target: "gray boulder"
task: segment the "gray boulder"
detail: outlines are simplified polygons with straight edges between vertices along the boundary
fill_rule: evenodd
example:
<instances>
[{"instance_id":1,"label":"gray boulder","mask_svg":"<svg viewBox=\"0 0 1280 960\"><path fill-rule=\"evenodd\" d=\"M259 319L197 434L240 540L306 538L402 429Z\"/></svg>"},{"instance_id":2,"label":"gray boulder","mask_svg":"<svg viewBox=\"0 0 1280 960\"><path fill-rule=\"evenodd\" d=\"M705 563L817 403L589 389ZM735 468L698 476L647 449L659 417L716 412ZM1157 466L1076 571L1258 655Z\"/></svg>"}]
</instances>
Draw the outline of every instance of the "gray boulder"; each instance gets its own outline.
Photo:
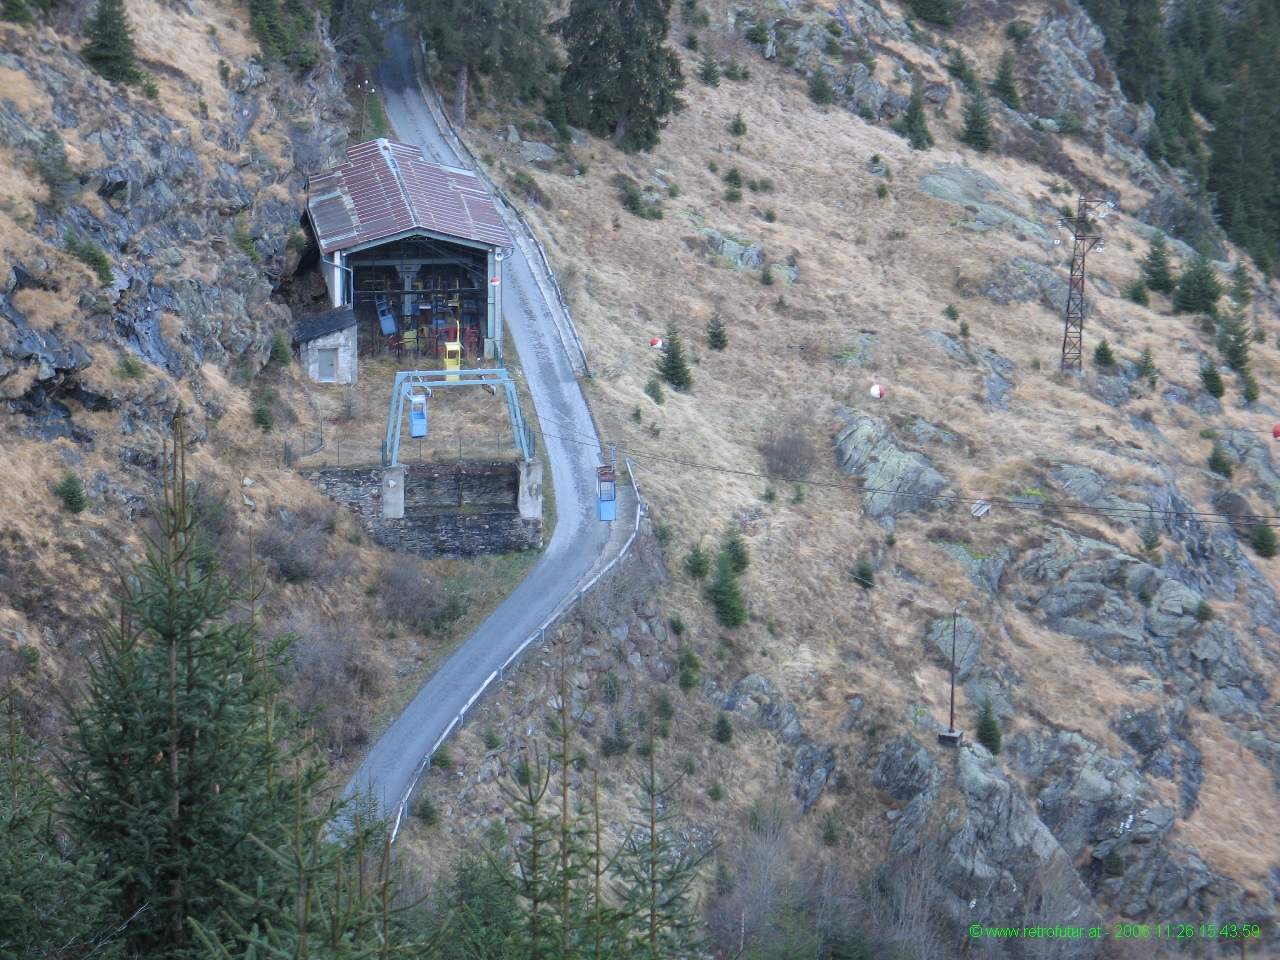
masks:
<instances>
[{"instance_id":1,"label":"gray boulder","mask_svg":"<svg viewBox=\"0 0 1280 960\"><path fill-rule=\"evenodd\" d=\"M956 204L965 209L965 221L986 228L1007 224L1012 229L1046 242L1050 240L1049 234L1033 218L1033 213L992 179L972 168L959 166L942 166L923 175L920 180L921 190L931 197Z\"/></svg>"},{"instance_id":2,"label":"gray boulder","mask_svg":"<svg viewBox=\"0 0 1280 960\"><path fill-rule=\"evenodd\" d=\"M835 438L836 457L842 473L859 475L864 481L863 501L866 512L871 518L885 518L929 506L932 497L946 487L947 480L923 454L904 451L871 419L859 416L850 408L842 408L835 413L848 424Z\"/></svg>"},{"instance_id":3,"label":"gray boulder","mask_svg":"<svg viewBox=\"0 0 1280 960\"><path fill-rule=\"evenodd\" d=\"M705 237L709 253L722 265L736 270L759 269L764 265L764 252L761 243L741 234L727 235L707 226L699 232Z\"/></svg>"},{"instance_id":4,"label":"gray boulder","mask_svg":"<svg viewBox=\"0 0 1280 960\"><path fill-rule=\"evenodd\" d=\"M1024 258L1013 258L996 266L981 289L981 294L994 303L1005 304L1016 302L1038 302L1050 311L1061 312L1066 302L1069 284L1050 266Z\"/></svg>"},{"instance_id":5,"label":"gray boulder","mask_svg":"<svg viewBox=\"0 0 1280 960\"><path fill-rule=\"evenodd\" d=\"M993 595L998 593L1001 579L1011 555L1007 547L1001 547L995 554L983 556L973 554L967 545L944 542L939 542L937 546L958 563L974 583L985 588Z\"/></svg>"}]
</instances>

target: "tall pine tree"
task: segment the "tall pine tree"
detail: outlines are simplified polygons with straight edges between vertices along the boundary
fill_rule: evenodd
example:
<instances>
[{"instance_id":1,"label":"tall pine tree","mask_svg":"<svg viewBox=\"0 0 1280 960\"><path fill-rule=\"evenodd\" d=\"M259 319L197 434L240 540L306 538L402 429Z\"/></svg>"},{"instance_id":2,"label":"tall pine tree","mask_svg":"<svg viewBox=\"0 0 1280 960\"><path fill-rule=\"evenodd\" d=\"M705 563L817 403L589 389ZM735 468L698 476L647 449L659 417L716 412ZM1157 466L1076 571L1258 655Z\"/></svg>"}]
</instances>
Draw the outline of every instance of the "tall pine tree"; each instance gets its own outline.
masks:
<instances>
[{"instance_id":1,"label":"tall pine tree","mask_svg":"<svg viewBox=\"0 0 1280 960\"><path fill-rule=\"evenodd\" d=\"M84 846L99 858L106 876L120 875L111 903L118 916L132 918L122 935L127 953L181 958L198 952L188 921L197 919L216 934L224 914L248 922L224 884L252 891L260 881L270 889L280 878L270 851L283 842L294 805L293 764L302 746L288 746L275 678L286 644L259 649L252 617L233 619L252 597L222 576L215 563L196 563L200 530L193 505L195 490L186 480L183 427L179 418L162 500L152 505L158 532L148 543L145 560L121 579L118 609L96 639L81 703L71 710L72 744L64 773L68 817ZM305 769L299 776L313 785L319 772Z\"/></svg>"},{"instance_id":2,"label":"tall pine tree","mask_svg":"<svg viewBox=\"0 0 1280 960\"><path fill-rule=\"evenodd\" d=\"M527 97L545 93L550 46L545 28L547 9L544 0L411 0L412 15L443 70L454 79L454 122L460 126L465 125L471 86L477 74L489 77L503 90Z\"/></svg>"},{"instance_id":3,"label":"tall pine tree","mask_svg":"<svg viewBox=\"0 0 1280 960\"><path fill-rule=\"evenodd\" d=\"M137 67L133 32L123 0L99 0L96 10L86 25L85 32L88 41L81 50L81 57L108 81L119 83L137 83L142 77Z\"/></svg>"},{"instance_id":4,"label":"tall pine tree","mask_svg":"<svg viewBox=\"0 0 1280 960\"><path fill-rule=\"evenodd\" d=\"M685 107L677 92L685 86L677 53L667 42L670 31L670 0L571 0L568 15L554 25L566 44L568 61L561 82L567 118L601 136L611 136L623 150L650 150L657 142L669 115Z\"/></svg>"}]
</instances>

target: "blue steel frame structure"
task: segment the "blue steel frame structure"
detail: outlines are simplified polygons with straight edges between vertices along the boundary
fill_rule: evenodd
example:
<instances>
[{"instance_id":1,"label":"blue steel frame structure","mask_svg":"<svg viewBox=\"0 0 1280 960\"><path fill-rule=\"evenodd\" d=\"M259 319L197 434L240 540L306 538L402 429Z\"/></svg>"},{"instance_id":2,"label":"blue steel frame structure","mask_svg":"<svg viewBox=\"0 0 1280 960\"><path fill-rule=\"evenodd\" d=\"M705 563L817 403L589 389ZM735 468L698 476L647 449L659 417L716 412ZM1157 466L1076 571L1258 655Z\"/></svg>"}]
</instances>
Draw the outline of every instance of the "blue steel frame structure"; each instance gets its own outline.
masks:
<instances>
[{"instance_id":1,"label":"blue steel frame structure","mask_svg":"<svg viewBox=\"0 0 1280 960\"><path fill-rule=\"evenodd\" d=\"M500 386L504 390L513 431L514 444L525 462L532 460L534 448L533 434L523 415L513 379L505 368L495 368L451 371L440 370L424 371L400 371L396 375L383 450L383 465L389 467L399 466L399 450L405 410L409 397L417 390L425 390L429 397L437 387L479 386L488 388L495 393Z\"/></svg>"}]
</instances>

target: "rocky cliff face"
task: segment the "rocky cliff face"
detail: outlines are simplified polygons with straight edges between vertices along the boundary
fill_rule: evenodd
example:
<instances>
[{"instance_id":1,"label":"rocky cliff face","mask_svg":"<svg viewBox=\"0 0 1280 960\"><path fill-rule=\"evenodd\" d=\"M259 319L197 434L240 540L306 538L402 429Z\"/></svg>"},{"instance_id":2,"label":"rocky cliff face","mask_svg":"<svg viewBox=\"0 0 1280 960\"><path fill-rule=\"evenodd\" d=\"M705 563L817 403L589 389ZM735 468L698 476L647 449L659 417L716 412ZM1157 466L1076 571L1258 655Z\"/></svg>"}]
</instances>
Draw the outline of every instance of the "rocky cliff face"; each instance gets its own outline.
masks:
<instances>
[{"instance_id":1,"label":"rocky cliff face","mask_svg":"<svg viewBox=\"0 0 1280 960\"><path fill-rule=\"evenodd\" d=\"M282 67L265 68L239 35L219 37L215 28L193 42L209 48L191 64L171 64L163 75L159 103L107 82L86 67L63 36L5 26L21 53L0 53L0 71L10 95L0 94L0 144L23 178L21 199L11 196L0 219L0 252L8 278L0 297L0 388L10 411L25 418L24 434L91 444L92 431L77 424L80 410L120 410L120 431L127 436L172 412L182 395L193 400L198 419L221 416L222 404L207 385L206 372L234 368L253 374L264 365L274 331L288 326L290 312L275 295L280 281L293 273L305 244L300 221L306 174L339 158L351 113L332 54L305 77L292 76ZM67 201L54 206L41 179L37 156L42 140L52 132L64 139L70 155L72 180ZM98 245L110 265L110 283L94 284L65 251L71 238ZM116 368L127 355L143 362L146 372L138 386L122 391ZM221 75L209 76L197 68L216 55Z\"/></svg>"}]
</instances>

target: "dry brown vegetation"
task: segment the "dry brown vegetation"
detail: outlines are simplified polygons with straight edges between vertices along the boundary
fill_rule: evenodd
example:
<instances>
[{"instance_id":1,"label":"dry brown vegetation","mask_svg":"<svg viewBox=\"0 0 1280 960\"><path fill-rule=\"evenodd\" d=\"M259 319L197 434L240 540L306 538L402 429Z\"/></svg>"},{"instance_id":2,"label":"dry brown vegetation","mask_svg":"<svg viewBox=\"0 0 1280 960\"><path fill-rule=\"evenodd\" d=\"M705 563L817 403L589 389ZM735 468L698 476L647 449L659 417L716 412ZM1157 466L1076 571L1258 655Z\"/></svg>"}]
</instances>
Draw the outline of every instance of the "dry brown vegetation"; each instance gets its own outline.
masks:
<instances>
[{"instance_id":1,"label":"dry brown vegetation","mask_svg":"<svg viewBox=\"0 0 1280 960\"><path fill-rule=\"evenodd\" d=\"M600 140L574 151L587 173L537 172L547 202L527 209L556 263L598 377L586 387L604 436L634 461L655 518L675 532L667 555L677 561L694 542L714 547L727 524L738 523L749 538L754 562L742 578L752 620L739 632L717 629L698 586L677 575L663 601L689 623L701 651L725 650L714 671L729 681L755 670L777 682L836 741L845 696L859 693L898 724L921 704L946 724L947 671L922 648L927 621L964 597L985 638L983 659L1007 662L1021 679L1012 730L1056 721L1118 752L1126 749L1109 726L1121 706L1145 702L1129 684L1144 674L1100 661L1079 641L1048 630L1038 614L986 598L929 540L935 515L899 516L892 547L884 530L862 517L857 493L830 456L835 408L846 405L892 424L909 447L907 428L918 416L957 435L957 443L921 446L960 496L1007 496L1041 486L1051 463L1091 466L1120 484L1160 483L1167 468L1183 493L1206 510L1216 483L1202 469L1209 445L1198 433L1208 426L1270 431L1267 413L1240 409L1233 379L1224 414L1206 419L1144 388L1119 412L1095 395L1092 364L1083 379L1057 374L1062 317L1037 303L993 304L977 293L996 265L1017 256L1049 265L1065 280L1070 245L1051 246L1002 227L978 234L955 224L961 207L925 196L918 179L939 165L972 166L1001 185L991 200L1026 211L1056 237L1057 177L1015 156L975 154L957 144L959 96L953 96L946 117L929 116L938 147L915 154L890 130L808 102L802 83L713 25L702 43L751 65L753 79L710 88L696 82L697 59L684 53L688 108L673 118L653 154L622 155ZM1128 181L1122 163L1063 137L1064 155L1091 179L1119 191L1121 211L1103 223L1108 248L1090 258L1092 314L1086 328L1086 353L1104 335L1125 360L1151 346L1163 382L1196 389L1199 361L1213 350L1212 339L1157 294L1146 309L1118 297L1147 247L1133 214L1151 195ZM1176 827L1175 839L1195 839L1210 866L1258 884L1263 862L1248 848L1277 843L1269 776L1206 762L1205 798L1193 819ZM947 519L960 542L1025 550L1059 524L1138 553L1137 531L1094 518L995 511L979 522L957 509ZM985 405L981 390L986 367L953 360L920 335L933 328L958 338L958 326L941 313L952 302L969 325L972 354L993 350L1016 363L1008 412ZM679 323L691 355L694 390L657 406L642 391L654 370L648 341L671 321ZM760 240L768 262L798 266L798 282L762 286L758 273L722 269L705 252L702 225ZM822 452L800 503L783 483L768 502L766 473L779 476L777 442L810 410L807 440ZM679 198L660 197L664 220L640 220L620 207L617 177L635 182L676 184ZM470 133L476 152L491 151L508 171L523 164L489 134L522 117L503 107L501 114L481 113ZM1268 343L1252 350L1263 401L1272 404L1280 359ZM775 188L726 203L722 173L733 165L748 179L769 178ZM847 574L857 558L870 556L879 569L875 591L857 590ZM872 362L862 369L842 359L853 335L873 332ZM724 352L709 350L701 333L714 312L723 315L731 342ZM962 35L984 76L995 72L996 43ZM869 162L875 153L890 167L889 198L879 200ZM741 809L760 770L724 780ZM1214 602L1242 638L1251 636L1242 607ZM1277 668L1247 641L1252 665L1274 690ZM919 47L895 50L930 77L943 78ZM1129 414L1155 423L1166 443L1132 426ZM1274 337L1277 320L1263 304L1252 315ZM876 405L866 394L873 381L887 385L889 397ZM727 125L740 110L749 135L732 138ZM1259 825L1253 842L1226 821ZM1277 561L1254 561L1275 584ZM1235 787L1244 773L1258 780L1258 789ZM724 24L724 7L712 2L713 24ZM966 724L974 707L960 700Z\"/></svg>"}]
</instances>

